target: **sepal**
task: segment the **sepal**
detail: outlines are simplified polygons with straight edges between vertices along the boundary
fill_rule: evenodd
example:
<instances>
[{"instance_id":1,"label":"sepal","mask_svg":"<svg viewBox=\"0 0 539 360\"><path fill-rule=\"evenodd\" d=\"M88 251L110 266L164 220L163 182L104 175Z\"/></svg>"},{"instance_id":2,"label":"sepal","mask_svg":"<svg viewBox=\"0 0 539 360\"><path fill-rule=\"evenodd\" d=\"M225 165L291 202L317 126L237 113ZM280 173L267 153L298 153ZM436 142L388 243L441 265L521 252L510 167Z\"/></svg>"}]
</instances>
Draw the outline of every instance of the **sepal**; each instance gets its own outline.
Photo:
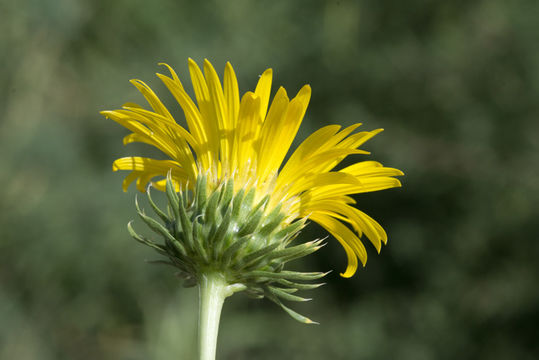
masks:
<instances>
[{"instance_id":1,"label":"sepal","mask_svg":"<svg viewBox=\"0 0 539 360\"><path fill-rule=\"evenodd\" d=\"M289 222L280 204L270 208L270 194L259 196L255 187L234 189L234 182L230 179L213 189L208 188L206 177L201 174L193 186L182 186L174 183L169 172L166 181L167 212L161 210L152 199L150 187L147 191L148 201L159 221L147 215L140 207L138 199L135 201L137 212L142 221L154 232L163 238L161 245L136 233L130 221L128 228L130 235L141 243L151 247L166 258L150 262L172 266L178 269L177 276L183 280L184 286L190 287L199 283L204 273L213 272L222 274L231 288L231 293L242 291L252 298L262 298L266 297L277 304L296 320L306 323L315 323L284 305L281 301L306 301L311 300L294 294L300 290L308 290L316 288L323 284L304 283L322 278L327 273L319 272L303 272L284 270L285 263L311 254L323 246L323 239L296 245L290 245L305 225L305 219L300 219L293 222Z\"/></svg>"}]
</instances>

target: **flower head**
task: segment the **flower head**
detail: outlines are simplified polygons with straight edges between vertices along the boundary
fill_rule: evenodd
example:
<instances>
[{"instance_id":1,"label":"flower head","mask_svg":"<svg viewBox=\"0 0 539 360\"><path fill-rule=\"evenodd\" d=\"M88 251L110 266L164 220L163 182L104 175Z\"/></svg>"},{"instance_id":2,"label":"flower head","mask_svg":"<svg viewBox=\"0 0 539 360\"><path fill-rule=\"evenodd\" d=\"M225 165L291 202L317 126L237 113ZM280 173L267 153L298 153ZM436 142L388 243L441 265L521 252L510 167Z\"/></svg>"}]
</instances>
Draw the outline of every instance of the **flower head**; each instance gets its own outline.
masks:
<instances>
[{"instance_id":1,"label":"flower head","mask_svg":"<svg viewBox=\"0 0 539 360\"><path fill-rule=\"evenodd\" d=\"M401 186L395 176L404 175L400 170L386 167L375 161L363 161L338 170L333 170L348 155L369 153L358 148L383 129L354 132L362 124L356 124L343 129L337 125L326 126L313 133L295 150L283 166L283 161L296 135L310 100L311 88L307 84L290 100L284 88L280 87L270 104L272 70L268 69L261 75L254 92L246 92L241 98L235 73L229 62L225 65L223 84L210 62L204 61L203 72L193 60L189 59L189 67L196 103L187 93L173 69L164 63L171 76L157 74L179 104L185 116L187 129L180 125L151 89L139 79L131 81L147 100L152 110L130 103L124 105L122 109L101 112L107 117L117 122L132 132L124 138L124 144L140 142L152 145L163 152L169 159L161 160L144 157L128 157L117 159L113 165L113 170L130 170L123 183L124 192L134 180L139 190L144 191L150 181L157 189L169 191L169 201L178 202L193 219L205 216L213 194L219 204L225 199L229 201L250 194L249 207L245 214L260 213L261 217L271 218L265 225L273 221L279 222L267 235L284 242L288 242L297 230L276 234L308 219L319 224L335 237L343 247L348 257L348 266L341 276L350 278L358 269L358 259L364 266L367 260L367 253L361 238L364 234L378 251L388 241L385 231L376 221L355 207L355 201L350 195ZM195 209L198 194L204 192L204 207ZM230 227L222 236L240 231L241 224ZM177 191L191 194L183 199L173 195ZM225 218L228 209L222 208L219 216ZM261 219L254 227L263 228ZM170 218L163 214L165 223ZM208 237L212 230L208 225ZM169 178L167 190L167 173Z\"/></svg>"}]
</instances>

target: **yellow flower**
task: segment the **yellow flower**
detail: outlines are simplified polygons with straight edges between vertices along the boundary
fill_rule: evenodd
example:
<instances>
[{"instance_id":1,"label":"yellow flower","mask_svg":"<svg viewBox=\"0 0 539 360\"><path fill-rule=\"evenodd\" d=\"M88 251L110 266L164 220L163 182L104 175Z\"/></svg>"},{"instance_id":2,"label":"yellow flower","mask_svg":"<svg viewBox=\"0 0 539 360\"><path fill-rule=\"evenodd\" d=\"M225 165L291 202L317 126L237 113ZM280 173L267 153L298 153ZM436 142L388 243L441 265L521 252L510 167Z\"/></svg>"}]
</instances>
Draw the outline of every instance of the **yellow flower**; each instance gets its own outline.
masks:
<instances>
[{"instance_id":1,"label":"yellow flower","mask_svg":"<svg viewBox=\"0 0 539 360\"><path fill-rule=\"evenodd\" d=\"M166 176L169 171L178 189L188 188L193 190L198 178L204 174L209 188L214 189L233 178L235 191L255 188L258 200L269 195L268 211L279 204L286 215L285 223L307 218L319 224L335 237L343 247L348 257L348 265L342 277L350 277L356 272L359 258L364 267L367 260L367 252L360 238L364 234L379 252L382 244L387 242L386 232L375 220L353 206L356 202L350 195L402 186L396 176L404 174L398 169L384 167L376 161L362 161L336 171L332 170L348 155L370 153L357 148L383 130L353 132L362 124L356 124L343 129L338 125L325 126L312 134L298 147L285 164L281 166L303 119L311 96L311 88L306 84L291 101L281 86L269 105L273 70L267 69L261 76L254 92L247 92L240 98L236 76L230 62L225 65L223 85L209 60L204 61L204 74L195 62L189 58L189 69L196 99L196 104L187 93L173 69L164 63L172 75L157 74L178 102L185 115L187 129L178 124L169 111L150 88L140 80L131 81L147 100L153 111L146 110L136 104L128 103L119 110L101 112L133 132L124 138L124 144L139 142L153 145L164 153L170 160L160 160L143 157L128 157L117 159L113 165L113 170L131 170L123 182L124 192L134 180L142 192L150 181L158 189L165 190Z\"/></svg>"}]
</instances>

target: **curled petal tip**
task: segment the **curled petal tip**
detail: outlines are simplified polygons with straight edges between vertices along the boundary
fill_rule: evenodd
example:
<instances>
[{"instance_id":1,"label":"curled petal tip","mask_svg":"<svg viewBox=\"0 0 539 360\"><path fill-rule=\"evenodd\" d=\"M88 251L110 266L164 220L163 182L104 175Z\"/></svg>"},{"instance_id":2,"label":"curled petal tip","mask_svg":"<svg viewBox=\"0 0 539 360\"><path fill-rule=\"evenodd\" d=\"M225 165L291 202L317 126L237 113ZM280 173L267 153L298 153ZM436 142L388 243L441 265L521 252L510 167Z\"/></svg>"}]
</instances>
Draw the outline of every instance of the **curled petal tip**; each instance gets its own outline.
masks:
<instances>
[{"instance_id":1,"label":"curled petal tip","mask_svg":"<svg viewBox=\"0 0 539 360\"><path fill-rule=\"evenodd\" d=\"M312 90L311 86L309 84L305 84L300 90L300 93L305 92L309 94L311 94Z\"/></svg>"}]
</instances>

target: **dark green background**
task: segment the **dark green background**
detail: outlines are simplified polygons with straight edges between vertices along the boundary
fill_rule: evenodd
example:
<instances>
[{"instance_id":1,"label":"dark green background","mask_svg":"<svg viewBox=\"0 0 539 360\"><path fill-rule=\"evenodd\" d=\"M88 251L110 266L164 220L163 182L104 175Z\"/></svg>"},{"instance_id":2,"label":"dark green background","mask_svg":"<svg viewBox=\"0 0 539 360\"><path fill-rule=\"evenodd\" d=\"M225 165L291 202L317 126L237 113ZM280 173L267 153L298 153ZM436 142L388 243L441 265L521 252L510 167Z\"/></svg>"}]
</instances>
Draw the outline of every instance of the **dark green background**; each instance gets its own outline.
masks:
<instances>
[{"instance_id":1,"label":"dark green background","mask_svg":"<svg viewBox=\"0 0 539 360\"><path fill-rule=\"evenodd\" d=\"M210 59L221 74L226 60L233 63L243 92L253 89L259 74L268 67L275 69L274 88L282 84L293 94L305 83L311 83L313 95L298 141L322 125L364 122L364 129L387 129L364 146L374 155L355 159L374 159L404 171L403 188L359 196L357 205L382 223L391 238L379 257L371 246L368 266L349 281L338 276L345 267L345 253L331 237L326 247L295 268L334 272L327 277L327 285L308 294L315 300L295 307L321 323L318 327L298 324L271 303L236 295L225 304L219 342L219 359L536 359L539 355L537 332L539 313L537 218L539 214L539 2L533 0L437 1L432 0L298 1L180 1L0 0L0 325L0 359L194 359L197 303L196 289L182 289L170 269L143 263L156 255L130 238L124 225L135 216L133 188L126 194L121 191L122 174L111 172L111 161L127 154L151 154L144 146L122 147L121 139L128 131L98 115L99 110L116 108L126 101L144 102L127 80L136 77L148 82L172 108L175 104L154 74L161 60L170 63L188 84L187 58ZM303 234L304 241L327 235L313 223Z\"/></svg>"}]
</instances>

